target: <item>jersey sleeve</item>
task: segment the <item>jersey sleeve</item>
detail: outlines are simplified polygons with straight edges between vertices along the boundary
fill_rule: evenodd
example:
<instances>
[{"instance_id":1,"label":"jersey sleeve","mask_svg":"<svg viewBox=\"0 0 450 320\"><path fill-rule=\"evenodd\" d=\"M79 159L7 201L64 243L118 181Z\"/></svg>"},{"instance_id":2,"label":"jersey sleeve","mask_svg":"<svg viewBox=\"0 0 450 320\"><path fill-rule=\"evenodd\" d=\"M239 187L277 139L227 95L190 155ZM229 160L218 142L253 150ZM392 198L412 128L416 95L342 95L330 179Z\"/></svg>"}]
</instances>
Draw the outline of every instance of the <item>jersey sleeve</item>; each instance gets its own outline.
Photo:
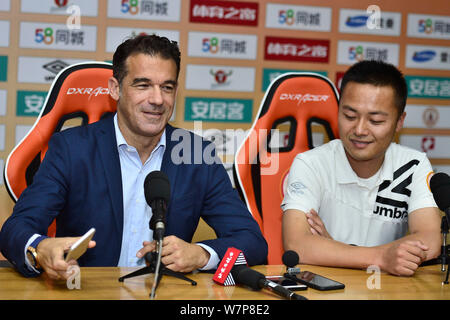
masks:
<instances>
[{"instance_id":1,"label":"jersey sleeve","mask_svg":"<svg viewBox=\"0 0 450 320\"><path fill-rule=\"evenodd\" d=\"M294 160L291 166L286 185L284 189L284 198L281 204L281 207L283 211L290 209L300 210L306 213L313 209L319 212L320 197L321 191L317 176L314 174L315 170L303 157L302 155L297 155Z\"/></svg>"},{"instance_id":2,"label":"jersey sleeve","mask_svg":"<svg viewBox=\"0 0 450 320\"><path fill-rule=\"evenodd\" d=\"M411 186L411 194L409 206L409 214L416 210L427 207L437 207L435 202L431 191L429 185L429 179L433 170L430 162L426 156L423 156L419 163L417 168L414 173Z\"/></svg>"}]
</instances>

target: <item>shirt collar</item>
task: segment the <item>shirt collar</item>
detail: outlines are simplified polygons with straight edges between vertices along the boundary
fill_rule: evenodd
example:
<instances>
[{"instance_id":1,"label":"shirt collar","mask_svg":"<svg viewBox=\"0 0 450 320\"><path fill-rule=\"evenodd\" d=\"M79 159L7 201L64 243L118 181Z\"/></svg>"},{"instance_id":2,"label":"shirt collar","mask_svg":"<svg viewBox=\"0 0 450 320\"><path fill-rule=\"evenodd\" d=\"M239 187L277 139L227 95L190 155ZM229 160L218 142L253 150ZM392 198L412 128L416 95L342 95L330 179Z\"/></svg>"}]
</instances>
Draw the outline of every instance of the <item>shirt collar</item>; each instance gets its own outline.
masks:
<instances>
[{"instance_id":1,"label":"shirt collar","mask_svg":"<svg viewBox=\"0 0 450 320\"><path fill-rule=\"evenodd\" d=\"M336 144L335 170L336 174L337 182L341 184L353 183L357 183L358 179L356 174L351 167L348 160L341 140L339 139Z\"/></svg>"},{"instance_id":2,"label":"shirt collar","mask_svg":"<svg viewBox=\"0 0 450 320\"><path fill-rule=\"evenodd\" d=\"M336 155L335 168L336 172L337 182L341 184L358 183L358 177L351 167L348 160L341 140L338 141L336 148ZM385 157L382 165L380 169L379 182L380 183L386 180L393 181L392 148L392 142L385 153Z\"/></svg>"},{"instance_id":3,"label":"shirt collar","mask_svg":"<svg viewBox=\"0 0 450 320\"><path fill-rule=\"evenodd\" d=\"M392 156L393 150L393 144L395 143L391 143L385 153L383 164L381 168L380 180L383 181L387 180L389 181L393 181L393 175L394 171L393 166L393 154Z\"/></svg>"},{"instance_id":4,"label":"shirt collar","mask_svg":"<svg viewBox=\"0 0 450 320\"><path fill-rule=\"evenodd\" d=\"M117 112L114 117L114 123L117 145L118 149L121 145L129 146L122 134L118 125L117 114ZM152 153L160 147L165 148L166 144L166 131L165 128L162 134L158 143L152 152Z\"/></svg>"}]
</instances>

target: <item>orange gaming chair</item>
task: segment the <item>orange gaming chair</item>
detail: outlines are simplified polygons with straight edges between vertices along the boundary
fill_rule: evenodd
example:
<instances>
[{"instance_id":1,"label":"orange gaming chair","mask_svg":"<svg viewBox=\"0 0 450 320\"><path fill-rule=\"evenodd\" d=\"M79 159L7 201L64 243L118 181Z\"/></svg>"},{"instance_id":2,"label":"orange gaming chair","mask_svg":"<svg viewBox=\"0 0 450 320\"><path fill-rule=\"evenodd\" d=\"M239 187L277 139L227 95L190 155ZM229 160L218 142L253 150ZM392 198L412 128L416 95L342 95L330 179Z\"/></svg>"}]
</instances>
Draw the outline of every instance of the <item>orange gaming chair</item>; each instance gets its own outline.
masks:
<instances>
[{"instance_id":1,"label":"orange gaming chair","mask_svg":"<svg viewBox=\"0 0 450 320\"><path fill-rule=\"evenodd\" d=\"M314 73L286 73L276 78L267 89L251 129L236 152L234 166L234 172L237 189L259 226L268 244L268 264L282 264L283 245L282 240L282 211L280 207L284 194L284 187L291 164L297 154L313 148L311 123L315 122L324 126L329 140L338 138L338 127L337 123L338 107L338 93L333 83L326 78ZM283 128L282 124L289 127L289 134L284 144L274 149L272 138L276 139L276 128Z\"/></svg>"},{"instance_id":2,"label":"orange gaming chair","mask_svg":"<svg viewBox=\"0 0 450 320\"><path fill-rule=\"evenodd\" d=\"M44 105L32 128L22 140L12 151L8 157L4 169L4 177L6 188L13 201L17 201L24 189L32 183L34 175L38 169L48 148L48 143L52 135L62 129L65 122L75 118L82 118L82 125L95 122L107 115L116 111L116 101L109 96L108 80L112 75L112 65L104 62L86 62L69 66L61 71L54 80L45 100ZM48 231L49 236L54 236L56 231L54 221Z\"/></svg>"}]
</instances>

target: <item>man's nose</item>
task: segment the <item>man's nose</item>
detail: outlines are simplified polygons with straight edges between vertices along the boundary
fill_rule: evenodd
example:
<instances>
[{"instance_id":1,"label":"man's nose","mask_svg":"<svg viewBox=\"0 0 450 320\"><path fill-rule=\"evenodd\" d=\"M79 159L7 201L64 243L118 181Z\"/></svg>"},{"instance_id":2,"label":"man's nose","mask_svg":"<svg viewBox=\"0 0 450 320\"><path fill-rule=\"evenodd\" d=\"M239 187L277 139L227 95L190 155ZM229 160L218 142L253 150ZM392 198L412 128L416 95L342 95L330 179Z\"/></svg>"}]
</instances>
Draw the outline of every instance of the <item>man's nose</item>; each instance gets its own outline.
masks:
<instances>
[{"instance_id":1,"label":"man's nose","mask_svg":"<svg viewBox=\"0 0 450 320\"><path fill-rule=\"evenodd\" d=\"M163 104L163 96L161 88L157 85L155 85L151 91L149 98L149 102L152 104L159 105Z\"/></svg>"},{"instance_id":2,"label":"man's nose","mask_svg":"<svg viewBox=\"0 0 450 320\"><path fill-rule=\"evenodd\" d=\"M358 136L363 136L368 134L367 126L367 122L364 118L360 118L356 124L355 130L355 134Z\"/></svg>"}]
</instances>

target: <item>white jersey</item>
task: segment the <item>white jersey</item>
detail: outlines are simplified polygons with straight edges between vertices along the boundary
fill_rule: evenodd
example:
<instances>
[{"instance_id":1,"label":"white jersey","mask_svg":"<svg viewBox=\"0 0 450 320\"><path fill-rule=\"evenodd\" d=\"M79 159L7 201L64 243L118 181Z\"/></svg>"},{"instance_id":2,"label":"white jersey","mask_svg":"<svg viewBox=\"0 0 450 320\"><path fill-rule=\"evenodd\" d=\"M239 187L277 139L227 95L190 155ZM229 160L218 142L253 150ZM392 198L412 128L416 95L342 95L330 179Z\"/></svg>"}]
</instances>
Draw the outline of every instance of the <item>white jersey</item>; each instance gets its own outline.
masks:
<instances>
[{"instance_id":1,"label":"white jersey","mask_svg":"<svg viewBox=\"0 0 450 320\"><path fill-rule=\"evenodd\" d=\"M426 180L432 169L431 165L425 154L410 148L391 143L385 154L385 159L379 171L373 176L367 179L359 178L351 167L347 159L341 140L337 139L318 147L297 155L293 162L289 174L284 199L281 204L282 210L295 209L305 212L315 209L318 213L331 237L337 241L360 246L375 246L391 242L404 236L408 229L408 216L415 210L426 207L437 207Z\"/></svg>"}]
</instances>

